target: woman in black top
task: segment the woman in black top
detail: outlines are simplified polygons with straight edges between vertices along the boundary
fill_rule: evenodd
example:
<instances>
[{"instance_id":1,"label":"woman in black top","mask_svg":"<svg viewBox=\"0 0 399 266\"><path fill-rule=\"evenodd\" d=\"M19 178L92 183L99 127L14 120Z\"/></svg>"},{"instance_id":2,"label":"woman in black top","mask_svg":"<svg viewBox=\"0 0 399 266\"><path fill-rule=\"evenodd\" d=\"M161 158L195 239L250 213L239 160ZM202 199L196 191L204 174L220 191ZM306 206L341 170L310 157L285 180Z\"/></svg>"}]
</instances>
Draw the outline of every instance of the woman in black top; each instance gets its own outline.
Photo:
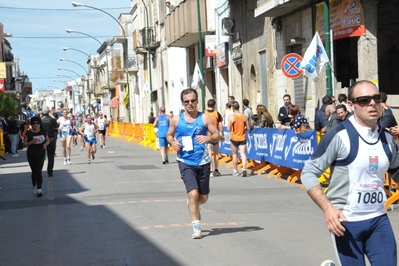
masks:
<instances>
[{"instance_id":1,"label":"woman in black top","mask_svg":"<svg viewBox=\"0 0 399 266\"><path fill-rule=\"evenodd\" d=\"M27 147L27 158L32 172L31 176L33 188L33 194L37 195L37 197L42 197L43 193L41 189L43 180L42 175L42 170L44 163L45 158L45 154L47 146L50 142L50 140L45 130L40 128L41 118L36 116L31 118L30 123L31 125L31 129L27 131L24 137L24 146Z\"/></svg>"}]
</instances>

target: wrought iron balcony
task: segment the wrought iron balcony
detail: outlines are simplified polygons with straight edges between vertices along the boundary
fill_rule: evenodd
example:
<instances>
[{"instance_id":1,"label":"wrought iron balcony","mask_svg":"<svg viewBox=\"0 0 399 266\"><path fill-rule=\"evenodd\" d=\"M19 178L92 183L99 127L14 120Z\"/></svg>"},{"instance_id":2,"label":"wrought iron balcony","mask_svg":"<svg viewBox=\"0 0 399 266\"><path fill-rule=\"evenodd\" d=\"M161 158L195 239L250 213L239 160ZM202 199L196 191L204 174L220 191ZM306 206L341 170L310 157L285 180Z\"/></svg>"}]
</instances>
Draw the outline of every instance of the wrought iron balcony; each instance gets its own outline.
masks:
<instances>
[{"instance_id":1,"label":"wrought iron balcony","mask_svg":"<svg viewBox=\"0 0 399 266\"><path fill-rule=\"evenodd\" d=\"M148 51L148 42L150 45L150 50L152 51L159 47L160 43L156 41L155 31L154 28L144 28L139 30L135 30L133 33L133 50L134 50L136 54L146 54Z\"/></svg>"}]
</instances>

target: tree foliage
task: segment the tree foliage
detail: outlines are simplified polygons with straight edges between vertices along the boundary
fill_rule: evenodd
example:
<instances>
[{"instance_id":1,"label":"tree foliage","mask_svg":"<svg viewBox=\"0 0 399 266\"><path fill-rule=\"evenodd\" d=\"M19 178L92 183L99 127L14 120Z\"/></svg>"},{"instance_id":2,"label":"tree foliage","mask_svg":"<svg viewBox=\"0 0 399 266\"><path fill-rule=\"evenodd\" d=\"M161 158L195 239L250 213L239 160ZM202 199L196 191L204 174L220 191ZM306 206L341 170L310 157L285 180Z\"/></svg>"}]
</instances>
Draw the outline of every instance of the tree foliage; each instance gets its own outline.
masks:
<instances>
[{"instance_id":1,"label":"tree foliage","mask_svg":"<svg viewBox=\"0 0 399 266\"><path fill-rule=\"evenodd\" d=\"M0 93L0 115L4 116L4 114L8 114L12 115L15 114L18 108L18 102L10 97L6 96L4 93Z\"/></svg>"}]
</instances>

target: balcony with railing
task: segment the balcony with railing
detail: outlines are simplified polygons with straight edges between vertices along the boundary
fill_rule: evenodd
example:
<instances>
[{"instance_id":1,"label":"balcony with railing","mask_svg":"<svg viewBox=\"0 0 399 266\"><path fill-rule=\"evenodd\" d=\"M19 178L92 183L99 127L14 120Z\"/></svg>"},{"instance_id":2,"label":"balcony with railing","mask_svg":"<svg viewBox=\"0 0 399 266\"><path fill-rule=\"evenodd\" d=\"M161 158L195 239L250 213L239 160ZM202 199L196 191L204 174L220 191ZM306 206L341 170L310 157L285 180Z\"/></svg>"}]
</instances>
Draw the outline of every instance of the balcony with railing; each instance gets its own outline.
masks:
<instances>
[{"instance_id":1,"label":"balcony with railing","mask_svg":"<svg viewBox=\"0 0 399 266\"><path fill-rule=\"evenodd\" d=\"M193 45L198 42L198 27L197 0L187 0L182 2L173 10L166 16L165 23L166 36L167 44L172 47L189 47ZM200 1L200 6L201 30L203 34L207 33L208 26L207 22L206 3L208 1Z\"/></svg>"},{"instance_id":2,"label":"balcony with railing","mask_svg":"<svg viewBox=\"0 0 399 266\"><path fill-rule=\"evenodd\" d=\"M12 52L10 51L8 51L4 53L4 57L2 58L4 58L4 62L13 62L14 60L14 56Z\"/></svg>"},{"instance_id":3,"label":"balcony with railing","mask_svg":"<svg viewBox=\"0 0 399 266\"><path fill-rule=\"evenodd\" d=\"M110 81L115 85L121 84L120 85L128 83L127 82L126 75L125 71L124 71L121 69L115 68L117 69L113 69L110 75Z\"/></svg>"},{"instance_id":4,"label":"balcony with railing","mask_svg":"<svg viewBox=\"0 0 399 266\"><path fill-rule=\"evenodd\" d=\"M304 6L305 6L315 1L311 0L283 0L285 1L277 0L261 0L257 1L257 7L255 10L255 17L259 16L268 17L278 17L284 15Z\"/></svg>"},{"instance_id":5,"label":"balcony with railing","mask_svg":"<svg viewBox=\"0 0 399 266\"><path fill-rule=\"evenodd\" d=\"M154 28L144 28L142 29L133 31L133 50L134 50L136 54L146 54L148 51L148 40L149 42L150 50L153 51L158 47L159 47L160 43L156 41L156 37Z\"/></svg>"}]
</instances>

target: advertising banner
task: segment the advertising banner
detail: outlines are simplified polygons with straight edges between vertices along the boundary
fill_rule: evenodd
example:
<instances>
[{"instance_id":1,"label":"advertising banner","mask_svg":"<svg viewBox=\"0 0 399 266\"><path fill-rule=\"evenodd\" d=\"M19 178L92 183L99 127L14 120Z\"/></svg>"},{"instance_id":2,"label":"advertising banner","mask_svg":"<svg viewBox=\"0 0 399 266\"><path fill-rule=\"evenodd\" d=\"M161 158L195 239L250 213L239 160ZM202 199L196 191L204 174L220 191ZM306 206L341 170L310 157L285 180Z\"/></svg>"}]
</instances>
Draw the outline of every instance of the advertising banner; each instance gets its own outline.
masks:
<instances>
[{"instance_id":1,"label":"advertising banner","mask_svg":"<svg viewBox=\"0 0 399 266\"><path fill-rule=\"evenodd\" d=\"M256 128L247 133L247 158L251 160L263 161L275 164L276 165L288 167L294 169L302 169L306 160L308 160L316 148L316 131L312 130L297 134L294 130L279 130L275 128ZM230 140L230 134L225 127L225 142L220 142L219 153L231 155Z\"/></svg>"},{"instance_id":2,"label":"advertising banner","mask_svg":"<svg viewBox=\"0 0 399 266\"><path fill-rule=\"evenodd\" d=\"M4 62L0 62L0 79L6 79L6 63Z\"/></svg>"},{"instance_id":3,"label":"advertising banner","mask_svg":"<svg viewBox=\"0 0 399 266\"><path fill-rule=\"evenodd\" d=\"M205 56L210 57L214 57L216 56L217 40L217 36L215 35L205 35Z\"/></svg>"},{"instance_id":4,"label":"advertising banner","mask_svg":"<svg viewBox=\"0 0 399 266\"><path fill-rule=\"evenodd\" d=\"M363 35L365 32L365 25L363 9L360 0L330 0L329 4L330 14L330 27L333 32L333 40L350 37L357 37ZM324 4L323 2L316 5L316 20L315 31L319 32L321 38L324 40Z\"/></svg>"}]
</instances>

